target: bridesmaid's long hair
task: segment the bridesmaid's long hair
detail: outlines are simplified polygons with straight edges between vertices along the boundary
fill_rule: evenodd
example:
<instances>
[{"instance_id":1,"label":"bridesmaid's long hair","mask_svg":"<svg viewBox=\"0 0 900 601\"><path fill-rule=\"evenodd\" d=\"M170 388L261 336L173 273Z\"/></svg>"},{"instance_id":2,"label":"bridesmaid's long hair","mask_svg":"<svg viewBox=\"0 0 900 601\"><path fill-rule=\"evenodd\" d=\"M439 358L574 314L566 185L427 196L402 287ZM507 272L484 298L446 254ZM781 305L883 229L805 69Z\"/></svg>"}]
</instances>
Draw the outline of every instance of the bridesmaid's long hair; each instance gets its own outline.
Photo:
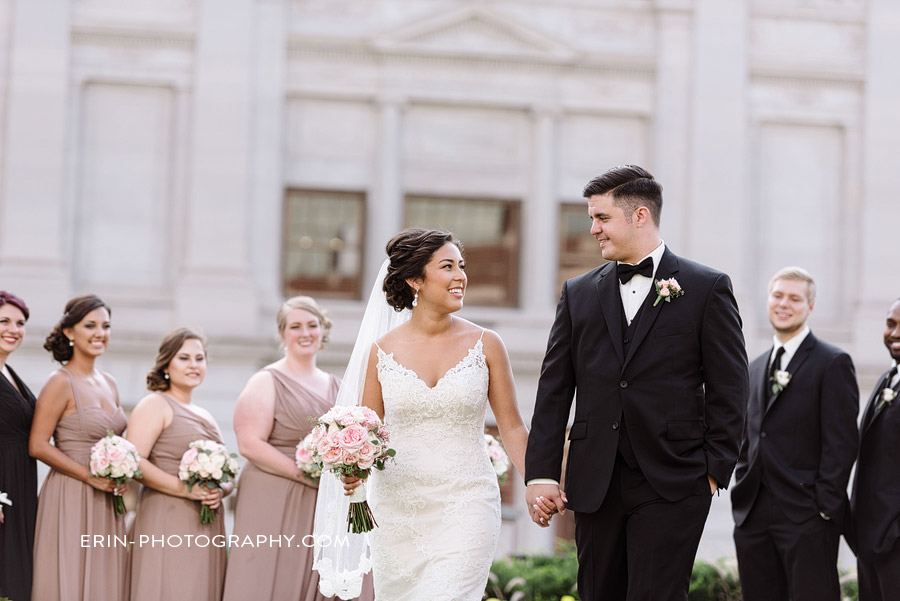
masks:
<instances>
[{"instance_id":1,"label":"bridesmaid's long hair","mask_svg":"<svg viewBox=\"0 0 900 601\"><path fill-rule=\"evenodd\" d=\"M105 308L111 316L111 310L107 304L96 295L90 294L73 298L66 303L64 313L44 342L43 348L52 353L53 359L60 363L64 363L72 359L73 349L67 336L63 333L64 329L73 327L84 319L87 314L98 308Z\"/></svg>"},{"instance_id":2,"label":"bridesmaid's long hair","mask_svg":"<svg viewBox=\"0 0 900 601\"><path fill-rule=\"evenodd\" d=\"M155 363L146 378L148 391L167 391L170 387L170 380L166 378L166 370L174 357L181 348L185 341L192 339L200 341L206 355L207 339L201 334L188 328L180 328L165 336L159 347Z\"/></svg>"}]
</instances>

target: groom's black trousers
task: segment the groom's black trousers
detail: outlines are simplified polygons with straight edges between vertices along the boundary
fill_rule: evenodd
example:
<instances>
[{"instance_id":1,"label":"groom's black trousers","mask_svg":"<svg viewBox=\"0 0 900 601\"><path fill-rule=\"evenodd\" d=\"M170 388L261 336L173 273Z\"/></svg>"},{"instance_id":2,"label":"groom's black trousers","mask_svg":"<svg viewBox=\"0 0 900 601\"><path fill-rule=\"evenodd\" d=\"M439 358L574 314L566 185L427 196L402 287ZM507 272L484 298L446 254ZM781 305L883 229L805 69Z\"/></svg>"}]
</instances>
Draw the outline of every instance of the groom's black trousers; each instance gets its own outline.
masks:
<instances>
[{"instance_id":1,"label":"groom's black trousers","mask_svg":"<svg viewBox=\"0 0 900 601\"><path fill-rule=\"evenodd\" d=\"M581 601L686 601L693 563L710 506L711 498L708 481L705 476L697 482L694 494L675 502L670 502L659 496L646 480L639 467L630 467L618 452L608 491L600 508L594 513L575 513L576 530L575 534L579 560L578 589Z\"/></svg>"}]
</instances>

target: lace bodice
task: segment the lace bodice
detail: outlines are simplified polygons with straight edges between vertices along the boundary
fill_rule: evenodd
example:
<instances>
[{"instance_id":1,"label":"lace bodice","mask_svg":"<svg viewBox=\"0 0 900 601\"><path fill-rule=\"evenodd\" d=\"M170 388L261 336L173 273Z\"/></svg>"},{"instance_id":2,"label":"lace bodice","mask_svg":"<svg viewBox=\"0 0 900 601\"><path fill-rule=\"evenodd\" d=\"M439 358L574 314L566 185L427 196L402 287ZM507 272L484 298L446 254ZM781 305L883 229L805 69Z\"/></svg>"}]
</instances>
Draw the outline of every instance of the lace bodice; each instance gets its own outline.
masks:
<instances>
[{"instance_id":1,"label":"lace bodice","mask_svg":"<svg viewBox=\"0 0 900 601\"><path fill-rule=\"evenodd\" d=\"M374 515L380 526L371 533L376 594L377 601L428 600L480 601L499 536L500 518L499 488L484 445L483 429L488 397L489 372L480 338L463 358L431 388L419 376L379 348L377 366L384 404L384 421L390 432L390 444L398 453L384 471L373 473L370 498Z\"/></svg>"}]
</instances>

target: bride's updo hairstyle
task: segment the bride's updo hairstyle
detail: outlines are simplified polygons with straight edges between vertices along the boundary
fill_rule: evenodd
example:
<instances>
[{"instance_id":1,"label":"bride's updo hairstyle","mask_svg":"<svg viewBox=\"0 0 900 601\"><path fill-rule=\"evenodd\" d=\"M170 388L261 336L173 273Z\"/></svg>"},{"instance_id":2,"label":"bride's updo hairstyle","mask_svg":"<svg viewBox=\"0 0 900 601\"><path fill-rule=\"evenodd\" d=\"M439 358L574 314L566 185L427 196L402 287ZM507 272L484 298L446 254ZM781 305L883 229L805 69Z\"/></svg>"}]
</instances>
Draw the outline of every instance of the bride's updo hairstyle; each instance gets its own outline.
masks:
<instances>
[{"instance_id":1,"label":"bride's updo hairstyle","mask_svg":"<svg viewBox=\"0 0 900 601\"><path fill-rule=\"evenodd\" d=\"M51 353L55 361L62 363L69 361L73 355L73 349L68 338L63 332L63 330L74 326L84 319L87 314L96 309L104 307L111 316L111 310L102 299L92 294L72 298L66 305L64 313L62 317L45 340L43 348Z\"/></svg>"},{"instance_id":2,"label":"bride's updo hairstyle","mask_svg":"<svg viewBox=\"0 0 900 601\"><path fill-rule=\"evenodd\" d=\"M450 232L415 228L402 230L387 243L386 250L390 262L383 286L388 304L398 312L412 308L414 293L406 280L412 278L424 278L426 265L431 259L435 252L449 243L453 243L462 250L462 246Z\"/></svg>"}]
</instances>

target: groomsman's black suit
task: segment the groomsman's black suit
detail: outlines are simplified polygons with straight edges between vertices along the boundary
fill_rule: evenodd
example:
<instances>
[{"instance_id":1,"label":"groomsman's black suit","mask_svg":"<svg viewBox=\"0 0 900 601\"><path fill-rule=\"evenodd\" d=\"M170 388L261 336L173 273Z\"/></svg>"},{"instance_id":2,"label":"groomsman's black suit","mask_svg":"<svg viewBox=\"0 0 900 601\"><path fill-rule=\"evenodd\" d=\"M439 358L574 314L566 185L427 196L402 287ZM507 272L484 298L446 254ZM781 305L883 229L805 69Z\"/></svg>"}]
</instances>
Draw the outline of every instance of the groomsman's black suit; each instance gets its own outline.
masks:
<instances>
[{"instance_id":1,"label":"groomsman's black suit","mask_svg":"<svg viewBox=\"0 0 900 601\"><path fill-rule=\"evenodd\" d=\"M888 373L882 375L870 398L860 426L860 447L851 500L854 536L848 539L858 557L860 601L886 601L900 597L900 406L900 381L891 389L898 393L895 401L876 410L887 380ZM893 590L893 595L883 593Z\"/></svg>"},{"instance_id":2,"label":"groomsman's black suit","mask_svg":"<svg viewBox=\"0 0 900 601\"><path fill-rule=\"evenodd\" d=\"M787 601L840 599L840 592L836 565L839 537L850 511L846 490L857 449L858 387L851 358L843 350L819 340L810 332L801 343L785 369L792 375L789 384L777 394L771 393L772 383L769 378L772 349L756 358L750 365L750 392L744 436L731 495L735 524L735 538L744 600Z\"/></svg>"},{"instance_id":3,"label":"groomsman's black suit","mask_svg":"<svg viewBox=\"0 0 900 601\"><path fill-rule=\"evenodd\" d=\"M542 368L526 457L526 482L540 477L559 481L567 421L576 388L578 395L570 438L565 484L568 507L576 512L576 538L579 556L579 591L583 601L628 599L687 600L687 583L711 499L707 473L713 476L723 488L728 484L737 459L748 386L747 363L739 313L728 275L679 257L666 248L653 279L676 278L685 295L653 306L657 296L653 286L630 327L626 323L614 261L564 283Z\"/></svg>"}]
</instances>

